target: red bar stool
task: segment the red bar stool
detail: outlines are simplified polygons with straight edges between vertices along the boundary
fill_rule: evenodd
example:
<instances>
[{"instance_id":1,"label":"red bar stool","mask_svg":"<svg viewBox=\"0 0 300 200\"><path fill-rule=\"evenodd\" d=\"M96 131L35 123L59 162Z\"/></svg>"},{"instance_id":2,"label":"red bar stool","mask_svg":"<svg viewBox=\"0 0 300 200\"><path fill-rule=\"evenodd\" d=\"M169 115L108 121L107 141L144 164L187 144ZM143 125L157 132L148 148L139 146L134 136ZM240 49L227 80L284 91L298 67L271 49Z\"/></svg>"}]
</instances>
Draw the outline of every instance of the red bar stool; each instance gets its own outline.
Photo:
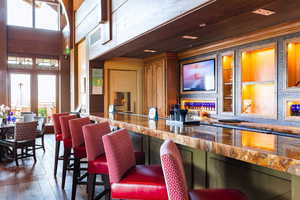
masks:
<instances>
[{"instance_id":1,"label":"red bar stool","mask_svg":"<svg viewBox=\"0 0 300 200\"><path fill-rule=\"evenodd\" d=\"M55 146L55 151L54 168L54 175L56 178L57 171L57 167L59 158L60 144L62 140L62 133L61 126L59 118L61 116L65 116L69 114L67 113L61 113L57 114L53 114L52 116L54 129L56 145Z\"/></svg>"},{"instance_id":2,"label":"red bar stool","mask_svg":"<svg viewBox=\"0 0 300 200\"><path fill-rule=\"evenodd\" d=\"M164 200L168 198L164 179L162 170L160 166L154 165L147 166L143 165L136 165L136 161L132 142L127 130L123 129L114 132L107 135L103 136L103 142L108 165L110 182L111 186L111 194L112 198L121 199L132 199L155 200Z\"/></svg>"},{"instance_id":3,"label":"red bar stool","mask_svg":"<svg viewBox=\"0 0 300 200\"><path fill-rule=\"evenodd\" d=\"M63 162L62 177L62 188L63 190L65 186L66 174L70 161L71 152L72 148L72 142L70 130L69 125L69 121L77 118L76 115L69 115L67 116L62 116L59 118L60 120L62 132L64 148Z\"/></svg>"},{"instance_id":4,"label":"red bar stool","mask_svg":"<svg viewBox=\"0 0 300 200\"><path fill-rule=\"evenodd\" d=\"M102 122L104 123L92 124L83 126L83 131L88 161L88 199L90 200L94 199L95 188L96 178L97 175L101 175L104 183L105 190L97 195L95 199L99 199L106 194L106 199L109 199L110 191L107 162L106 159L102 140L102 136L103 136L111 132L110 127L108 122Z\"/></svg>"},{"instance_id":5,"label":"red bar stool","mask_svg":"<svg viewBox=\"0 0 300 200\"><path fill-rule=\"evenodd\" d=\"M87 163L81 160L87 157L86 148L85 146L83 133L82 128L84 126L91 123L90 119L87 117L84 118L81 118L69 120L69 126L71 135L72 143L72 147L74 154L74 167L73 176L72 191L72 195L71 200L75 200L77 187L78 184L86 184L86 182L82 182L82 181L86 176L87 178L87 174L81 176L80 170L81 170L80 164L83 163Z\"/></svg>"},{"instance_id":6,"label":"red bar stool","mask_svg":"<svg viewBox=\"0 0 300 200\"><path fill-rule=\"evenodd\" d=\"M109 134L111 130L108 122L104 122L97 124L90 124L83 127L83 131L87 153L88 163L88 200L94 199L96 175L101 175L104 182L105 190L97 195L95 199L99 199L105 195L108 200L110 196L110 189L108 173L108 168L102 140L102 136ZM144 152L135 152L135 156L137 164L145 164L145 156Z\"/></svg>"},{"instance_id":7,"label":"red bar stool","mask_svg":"<svg viewBox=\"0 0 300 200\"><path fill-rule=\"evenodd\" d=\"M160 152L162 167L167 187L168 197L171 200L249 200L243 193L238 190L232 189L200 189L196 190L188 191L187 183L181 156L177 147L175 143L170 140L166 140L161 147Z\"/></svg>"}]
</instances>

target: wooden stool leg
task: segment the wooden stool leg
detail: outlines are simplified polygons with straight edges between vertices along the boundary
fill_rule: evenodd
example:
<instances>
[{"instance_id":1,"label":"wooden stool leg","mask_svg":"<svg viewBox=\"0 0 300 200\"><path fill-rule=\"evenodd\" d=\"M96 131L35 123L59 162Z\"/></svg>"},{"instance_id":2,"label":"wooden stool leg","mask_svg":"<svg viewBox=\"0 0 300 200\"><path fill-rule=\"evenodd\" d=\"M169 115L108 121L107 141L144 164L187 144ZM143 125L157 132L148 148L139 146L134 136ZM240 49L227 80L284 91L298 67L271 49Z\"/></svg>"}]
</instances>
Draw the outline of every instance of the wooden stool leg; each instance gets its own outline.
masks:
<instances>
[{"instance_id":1,"label":"wooden stool leg","mask_svg":"<svg viewBox=\"0 0 300 200\"><path fill-rule=\"evenodd\" d=\"M95 187L96 178L96 174L89 174L88 179L88 200L92 200L94 199Z\"/></svg>"},{"instance_id":2,"label":"wooden stool leg","mask_svg":"<svg viewBox=\"0 0 300 200\"><path fill-rule=\"evenodd\" d=\"M76 192L77 188L78 179L80 176L80 159L76 158L74 160L74 167L73 176L72 191L72 198L70 199L75 200L76 196Z\"/></svg>"},{"instance_id":3,"label":"wooden stool leg","mask_svg":"<svg viewBox=\"0 0 300 200\"><path fill-rule=\"evenodd\" d=\"M54 174L55 178L57 174L57 168L59 155L60 145L60 141L56 141L55 152L54 168Z\"/></svg>"},{"instance_id":4,"label":"wooden stool leg","mask_svg":"<svg viewBox=\"0 0 300 200\"><path fill-rule=\"evenodd\" d=\"M67 148L64 148L63 164L62 177L62 189L66 188L65 187L66 174L68 165L68 162L70 157L71 149Z\"/></svg>"}]
</instances>

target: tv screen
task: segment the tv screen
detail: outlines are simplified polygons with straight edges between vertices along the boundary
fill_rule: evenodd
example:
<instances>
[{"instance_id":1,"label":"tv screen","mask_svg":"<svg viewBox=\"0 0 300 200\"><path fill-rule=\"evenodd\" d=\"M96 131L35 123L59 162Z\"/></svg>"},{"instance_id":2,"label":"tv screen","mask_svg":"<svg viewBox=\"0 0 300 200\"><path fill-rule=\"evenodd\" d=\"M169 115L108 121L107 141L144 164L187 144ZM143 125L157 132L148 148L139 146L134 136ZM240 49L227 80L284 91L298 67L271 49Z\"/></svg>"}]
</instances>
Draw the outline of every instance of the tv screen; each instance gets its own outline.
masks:
<instances>
[{"instance_id":1,"label":"tv screen","mask_svg":"<svg viewBox=\"0 0 300 200\"><path fill-rule=\"evenodd\" d=\"M210 60L205 60L193 63L185 64L183 65L182 70L183 91L210 91L215 89L215 59L208 59Z\"/></svg>"}]
</instances>

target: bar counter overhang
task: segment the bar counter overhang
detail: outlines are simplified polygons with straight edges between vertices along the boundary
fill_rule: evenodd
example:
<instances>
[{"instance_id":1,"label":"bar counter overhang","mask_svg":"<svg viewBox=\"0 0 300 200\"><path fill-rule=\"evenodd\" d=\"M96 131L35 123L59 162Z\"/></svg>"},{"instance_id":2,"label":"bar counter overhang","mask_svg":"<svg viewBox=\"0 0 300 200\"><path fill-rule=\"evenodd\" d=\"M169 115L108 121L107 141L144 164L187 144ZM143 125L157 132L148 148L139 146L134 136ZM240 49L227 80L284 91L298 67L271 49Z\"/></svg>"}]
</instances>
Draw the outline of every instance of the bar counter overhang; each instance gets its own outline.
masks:
<instances>
[{"instance_id":1,"label":"bar counter overhang","mask_svg":"<svg viewBox=\"0 0 300 200\"><path fill-rule=\"evenodd\" d=\"M166 124L166 120L160 119L157 121L149 121L147 117L143 116L118 113L106 118L103 114L91 114L90 119L100 122L107 121L113 126L127 129L133 132L157 138L162 140L171 139L178 144L184 145L188 147L197 149L202 151L209 152L261 166L288 173L292 175L300 176L300 150L299 143L300 145L300 138L294 138L288 142L284 140L287 136L282 136L249 131L241 131L233 132L235 129L216 127L212 128L211 126L205 125L201 125L197 126L193 125L186 125L180 128L176 131L170 126ZM247 139L249 140L254 139L256 144L250 148L252 144L247 144ZM233 142L234 138L237 138L237 135L243 137L240 142ZM295 127L293 133L296 134L296 131L300 129ZM213 131L217 129L217 133Z\"/></svg>"}]
</instances>

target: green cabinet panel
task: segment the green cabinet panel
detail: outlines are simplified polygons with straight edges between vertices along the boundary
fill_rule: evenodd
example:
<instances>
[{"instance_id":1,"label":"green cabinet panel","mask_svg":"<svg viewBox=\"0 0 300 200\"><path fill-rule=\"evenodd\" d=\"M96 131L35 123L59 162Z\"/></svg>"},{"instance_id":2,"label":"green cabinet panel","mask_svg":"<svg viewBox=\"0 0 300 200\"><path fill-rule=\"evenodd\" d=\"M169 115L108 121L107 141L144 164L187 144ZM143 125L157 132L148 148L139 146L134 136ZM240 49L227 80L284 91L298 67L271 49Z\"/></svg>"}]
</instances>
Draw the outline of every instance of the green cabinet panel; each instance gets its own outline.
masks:
<instances>
[{"instance_id":1,"label":"green cabinet panel","mask_svg":"<svg viewBox=\"0 0 300 200\"><path fill-rule=\"evenodd\" d=\"M208 153L207 165L208 175L208 182L209 188L234 188L239 189L246 193L251 200L277 200L290 199L291 186L290 177L288 174L275 171L270 169L257 166L253 165L240 161L228 158L210 153Z\"/></svg>"}]
</instances>

